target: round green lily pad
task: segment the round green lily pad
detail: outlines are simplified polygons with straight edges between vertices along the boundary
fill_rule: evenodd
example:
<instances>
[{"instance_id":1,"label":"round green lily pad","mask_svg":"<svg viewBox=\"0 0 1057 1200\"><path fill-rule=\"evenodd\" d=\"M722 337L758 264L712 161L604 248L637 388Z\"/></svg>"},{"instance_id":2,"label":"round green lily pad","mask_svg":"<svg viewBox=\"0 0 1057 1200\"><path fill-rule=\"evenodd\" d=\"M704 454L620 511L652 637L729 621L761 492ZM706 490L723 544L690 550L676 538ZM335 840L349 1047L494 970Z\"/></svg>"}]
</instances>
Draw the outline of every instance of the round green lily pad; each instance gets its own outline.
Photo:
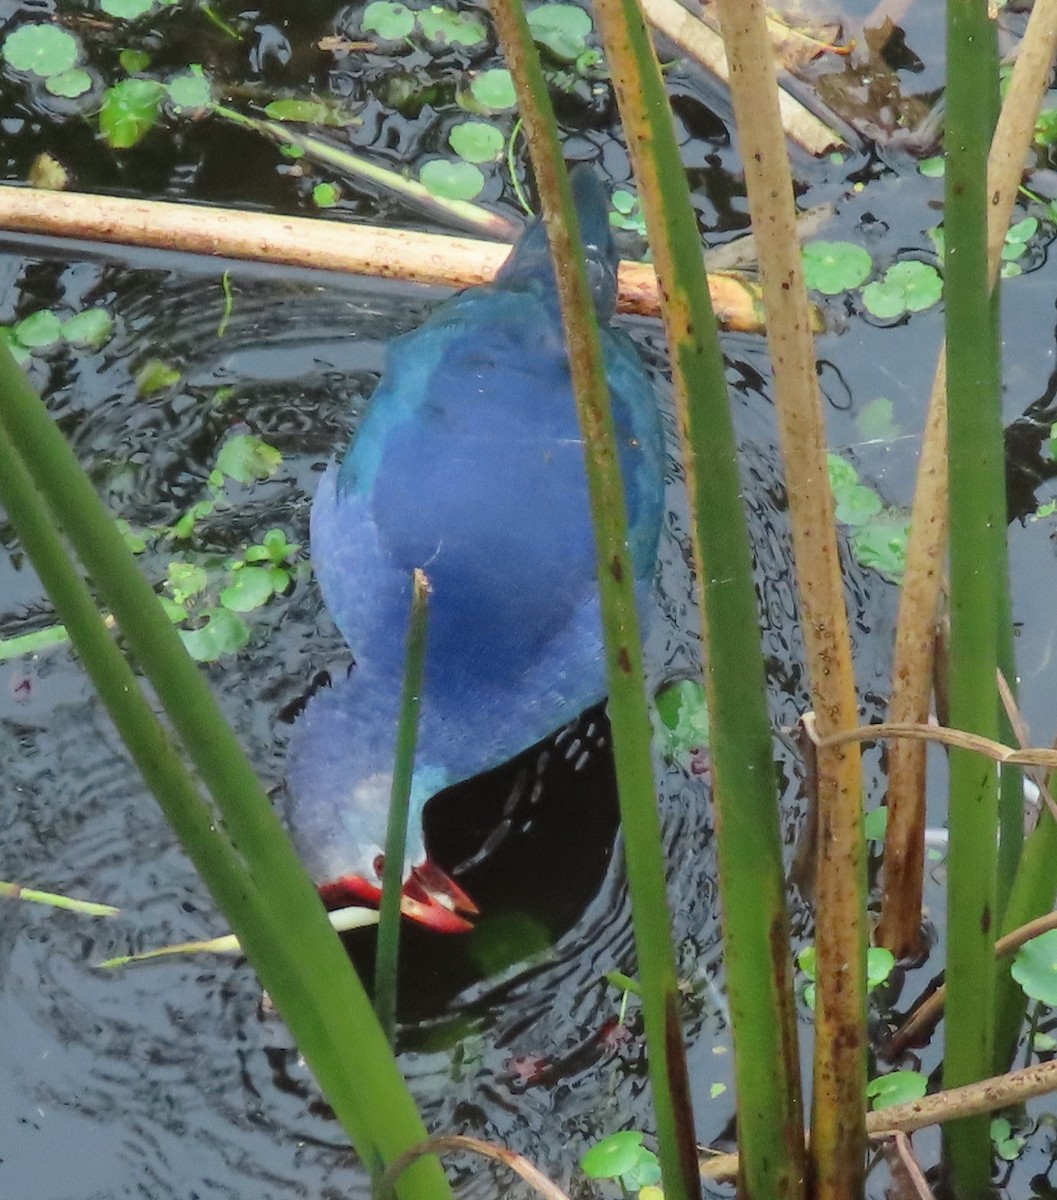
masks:
<instances>
[{"instance_id":1,"label":"round green lily pad","mask_svg":"<svg viewBox=\"0 0 1057 1200\"><path fill-rule=\"evenodd\" d=\"M886 271L882 279L868 284L862 291L863 302L868 311L876 317L883 319L894 319L908 312L917 312L928 308L938 302L942 294L942 278L936 269L927 263L915 260L904 260L895 263Z\"/></svg>"},{"instance_id":2,"label":"round green lily pad","mask_svg":"<svg viewBox=\"0 0 1057 1200\"><path fill-rule=\"evenodd\" d=\"M221 605L228 610L241 613L248 612L261 607L270 599L274 590L271 568L248 566L244 566L234 573L233 583L222 590L220 596Z\"/></svg>"},{"instance_id":3,"label":"round green lily pad","mask_svg":"<svg viewBox=\"0 0 1057 1200\"><path fill-rule=\"evenodd\" d=\"M92 86L92 78L88 71L77 67L57 75L49 76L45 81L45 88L51 94L57 97L69 99L74 99L90 91Z\"/></svg>"},{"instance_id":4,"label":"round green lily pad","mask_svg":"<svg viewBox=\"0 0 1057 1200\"><path fill-rule=\"evenodd\" d=\"M436 159L424 164L420 172L420 181L432 194L443 199L456 200L471 200L480 193L484 185L484 177L478 167L468 162Z\"/></svg>"},{"instance_id":5,"label":"round green lily pad","mask_svg":"<svg viewBox=\"0 0 1057 1200\"><path fill-rule=\"evenodd\" d=\"M1 49L4 58L12 68L46 78L69 71L76 64L80 49L77 39L67 31L55 25L34 23L20 26L5 39Z\"/></svg>"},{"instance_id":6,"label":"round green lily pad","mask_svg":"<svg viewBox=\"0 0 1057 1200\"><path fill-rule=\"evenodd\" d=\"M32 314L16 324L14 328L14 335L23 346L32 349L39 349L52 345L60 340L62 336L61 322L54 312L47 310L42 310Z\"/></svg>"},{"instance_id":7,"label":"round green lily pad","mask_svg":"<svg viewBox=\"0 0 1057 1200\"><path fill-rule=\"evenodd\" d=\"M819 241L805 245L802 252L807 287L827 295L835 295L859 286L868 278L873 266L871 257L863 247L851 242L833 242Z\"/></svg>"},{"instance_id":8,"label":"round green lily pad","mask_svg":"<svg viewBox=\"0 0 1057 1200\"><path fill-rule=\"evenodd\" d=\"M908 1103L921 1099L927 1092L927 1078L917 1071L901 1070L888 1073L869 1082L866 1089L867 1096L874 1100L874 1109L884 1108L895 1104Z\"/></svg>"},{"instance_id":9,"label":"round green lily pad","mask_svg":"<svg viewBox=\"0 0 1057 1200\"><path fill-rule=\"evenodd\" d=\"M135 20L151 11L154 6L154 0L100 0L100 6L103 12L118 19Z\"/></svg>"},{"instance_id":10,"label":"round green lily pad","mask_svg":"<svg viewBox=\"0 0 1057 1200\"><path fill-rule=\"evenodd\" d=\"M104 308L96 308L87 309L74 315L62 322L61 331L67 342L73 345L98 349L112 336L114 324L113 318Z\"/></svg>"},{"instance_id":11,"label":"round green lily pad","mask_svg":"<svg viewBox=\"0 0 1057 1200\"><path fill-rule=\"evenodd\" d=\"M482 163L497 160L503 152L504 136L501 130L494 125L479 121L465 121L453 127L449 135L449 142L457 154L465 161L471 163Z\"/></svg>"},{"instance_id":12,"label":"round green lily pad","mask_svg":"<svg viewBox=\"0 0 1057 1200\"><path fill-rule=\"evenodd\" d=\"M581 1158L581 1168L589 1178L600 1179L617 1178L636 1167L642 1156L644 1134L637 1130L616 1132L602 1139L585 1152Z\"/></svg>"},{"instance_id":13,"label":"round green lily pad","mask_svg":"<svg viewBox=\"0 0 1057 1200\"><path fill-rule=\"evenodd\" d=\"M419 25L427 38L435 42L468 47L477 45L486 39L486 29L482 21L475 16L445 8L438 5L434 5L418 14Z\"/></svg>"},{"instance_id":14,"label":"round green lily pad","mask_svg":"<svg viewBox=\"0 0 1057 1200\"><path fill-rule=\"evenodd\" d=\"M515 107L517 100L515 90L510 72L502 67L484 71L472 78L470 85L470 92L480 105L490 110L500 110Z\"/></svg>"},{"instance_id":15,"label":"round green lily pad","mask_svg":"<svg viewBox=\"0 0 1057 1200\"><path fill-rule=\"evenodd\" d=\"M234 652L246 645L249 639L249 628L238 614L222 607L205 612L206 622L201 628L180 631L180 635L188 652L196 661L207 662L215 661L225 654Z\"/></svg>"},{"instance_id":16,"label":"round green lily pad","mask_svg":"<svg viewBox=\"0 0 1057 1200\"><path fill-rule=\"evenodd\" d=\"M593 27L591 16L588 12L576 5L567 3L545 3L528 13L528 22L534 41L543 46L556 58L563 62L574 62L588 49L586 39Z\"/></svg>"},{"instance_id":17,"label":"round green lily pad","mask_svg":"<svg viewBox=\"0 0 1057 1200\"><path fill-rule=\"evenodd\" d=\"M403 4L388 0L375 0L363 11L362 26L365 32L375 33L380 38L387 40L399 40L409 36L415 25L415 14Z\"/></svg>"},{"instance_id":18,"label":"round green lily pad","mask_svg":"<svg viewBox=\"0 0 1057 1200\"><path fill-rule=\"evenodd\" d=\"M1017 950L1010 972L1028 997L1051 1007L1057 1006L1057 930L1051 930L1029 940Z\"/></svg>"}]
</instances>

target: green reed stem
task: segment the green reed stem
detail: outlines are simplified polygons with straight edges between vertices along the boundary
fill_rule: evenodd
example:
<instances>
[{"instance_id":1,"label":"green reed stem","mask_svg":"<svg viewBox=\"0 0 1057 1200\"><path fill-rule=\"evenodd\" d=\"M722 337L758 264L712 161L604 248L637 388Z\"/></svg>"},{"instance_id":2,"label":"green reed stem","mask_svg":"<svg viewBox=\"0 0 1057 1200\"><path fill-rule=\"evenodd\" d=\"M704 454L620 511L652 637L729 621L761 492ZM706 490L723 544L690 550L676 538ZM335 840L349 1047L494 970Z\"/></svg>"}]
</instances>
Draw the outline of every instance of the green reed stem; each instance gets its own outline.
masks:
<instances>
[{"instance_id":1,"label":"green reed stem","mask_svg":"<svg viewBox=\"0 0 1057 1200\"><path fill-rule=\"evenodd\" d=\"M950 665L951 724L993 738L999 733L996 673L1000 640L998 614L1008 610L1005 534L1004 452L1000 408L1000 355L997 330L997 294L989 295L987 264L987 155L996 111L997 73L994 32L985 0L948 0L948 59L945 220L946 236L945 273L950 481L951 660ZM948 992L943 1083L949 1089L987 1077L992 1065L995 1007L994 941L996 936L998 784L996 765L962 749L950 754L950 842L948 896ZM953 1193L961 1200L984 1196L988 1192L992 1156L986 1116L961 1120L945 1125L945 1148Z\"/></svg>"},{"instance_id":2,"label":"green reed stem","mask_svg":"<svg viewBox=\"0 0 1057 1200\"><path fill-rule=\"evenodd\" d=\"M738 449L728 400L723 361L709 295L700 242L659 66L635 0L598 0L596 13L619 103L660 280L692 516L694 552L703 610L712 755L728 991L733 1021L741 1178L746 1195L793 1197L802 1193L805 1171L797 1036L773 752L750 546L743 504Z\"/></svg>"},{"instance_id":3,"label":"green reed stem","mask_svg":"<svg viewBox=\"0 0 1057 1200\"><path fill-rule=\"evenodd\" d=\"M406 851L407 824L417 740L425 662L429 584L424 571L417 569L413 572L411 605L386 841L374 978L375 1010L390 1045L395 1045L398 960L401 912L400 907Z\"/></svg>"}]
</instances>

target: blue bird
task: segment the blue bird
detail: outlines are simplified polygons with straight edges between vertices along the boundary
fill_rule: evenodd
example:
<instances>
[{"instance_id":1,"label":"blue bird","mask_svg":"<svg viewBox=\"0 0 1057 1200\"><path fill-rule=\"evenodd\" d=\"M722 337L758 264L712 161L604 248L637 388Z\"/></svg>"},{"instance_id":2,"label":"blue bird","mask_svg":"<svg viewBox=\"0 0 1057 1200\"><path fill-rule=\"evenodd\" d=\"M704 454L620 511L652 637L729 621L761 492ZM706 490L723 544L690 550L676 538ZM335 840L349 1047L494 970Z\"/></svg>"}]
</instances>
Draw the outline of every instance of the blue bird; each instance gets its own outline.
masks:
<instances>
[{"instance_id":1,"label":"blue bird","mask_svg":"<svg viewBox=\"0 0 1057 1200\"><path fill-rule=\"evenodd\" d=\"M472 902L427 856L421 818L428 799L449 786L501 764L603 700L606 690L594 543L581 438L546 231L538 218L528 225L492 284L468 289L442 305L420 328L393 341L382 378L340 467L332 464L322 478L311 513L311 554L325 603L355 657L352 670L311 698L292 732L288 755L286 816L300 854L327 902L379 896L412 576L419 566L430 580L426 663L408 829L404 911L437 928L467 928L451 909L474 913ZM630 526L630 548L642 611L654 573L663 508L663 440L653 385L632 341L609 324L615 306L617 265L603 187L589 168L571 173L613 403Z\"/></svg>"}]
</instances>

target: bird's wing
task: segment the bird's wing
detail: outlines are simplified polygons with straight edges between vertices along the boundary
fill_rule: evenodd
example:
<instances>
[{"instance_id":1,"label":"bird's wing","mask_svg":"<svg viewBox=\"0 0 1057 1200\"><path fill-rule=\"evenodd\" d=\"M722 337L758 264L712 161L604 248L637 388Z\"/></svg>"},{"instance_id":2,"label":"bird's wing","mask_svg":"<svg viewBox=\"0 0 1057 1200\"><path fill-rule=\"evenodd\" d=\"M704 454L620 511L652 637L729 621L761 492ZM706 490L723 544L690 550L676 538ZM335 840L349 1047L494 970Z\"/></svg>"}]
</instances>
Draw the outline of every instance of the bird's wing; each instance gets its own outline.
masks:
<instances>
[{"instance_id":1,"label":"bird's wing","mask_svg":"<svg viewBox=\"0 0 1057 1200\"><path fill-rule=\"evenodd\" d=\"M528 673L564 644L563 632L581 627L597 593L594 541L589 512L583 452L561 327L551 307L529 294L482 288L458 297L423 327L393 344L389 366L337 478L325 477L313 508L313 556L328 606L359 660L402 662L411 571L421 566L430 578L429 661L461 675L468 690L520 693ZM608 329L603 336L632 526L631 541L636 577L653 577L664 487L659 425L652 385L634 349L624 337ZM598 687L597 672L582 686L590 704Z\"/></svg>"},{"instance_id":2,"label":"bird's wing","mask_svg":"<svg viewBox=\"0 0 1057 1200\"><path fill-rule=\"evenodd\" d=\"M349 518L370 523L380 569L407 578L416 566L425 569L431 581L430 643L441 654L458 646L457 658L478 660L473 669L486 672L505 657L534 657L569 619L582 595L594 584L593 546L586 504L582 449L573 409L561 335L535 298L495 293L485 305L479 290L462 298L465 302L394 345L389 368L341 470L329 533L349 537ZM320 563L334 552L319 545L314 527L314 555ZM343 580L335 578L326 598L339 591ZM361 550L367 534L351 533Z\"/></svg>"}]
</instances>

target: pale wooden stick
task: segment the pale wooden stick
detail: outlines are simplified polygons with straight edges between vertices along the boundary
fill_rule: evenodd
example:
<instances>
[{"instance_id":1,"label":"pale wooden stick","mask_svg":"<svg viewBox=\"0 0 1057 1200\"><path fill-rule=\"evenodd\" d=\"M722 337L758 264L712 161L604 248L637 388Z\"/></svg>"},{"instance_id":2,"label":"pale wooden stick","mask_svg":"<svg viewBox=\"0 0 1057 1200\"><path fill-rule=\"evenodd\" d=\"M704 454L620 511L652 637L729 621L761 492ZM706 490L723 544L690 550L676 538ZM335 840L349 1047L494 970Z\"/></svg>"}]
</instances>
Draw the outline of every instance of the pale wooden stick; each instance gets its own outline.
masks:
<instances>
[{"instance_id":1,"label":"pale wooden stick","mask_svg":"<svg viewBox=\"0 0 1057 1200\"><path fill-rule=\"evenodd\" d=\"M464 1150L503 1163L528 1183L545 1200L570 1200L565 1192L545 1176L538 1168L522 1155L502 1146L466 1135L440 1135L418 1144L404 1152L389 1164L379 1181L376 1190L377 1195L384 1196L392 1194L391 1189L403 1171L415 1161L427 1154L441 1154L451 1151Z\"/></svg>"},{"instance_id":2,"label":"pale wooden stick","mask_svg":"<svg viewBox=\"0 0 1057 1200\"><path fill-rule=\"evenodd\" d=\"M896 1055L908 1047L923 1042L942 1016L946 997L946 985L942 984L927 997L893 1035L886 1048L886 1053ZM1014 954L1020 947L1033 938L1057 928L1057 913L1050 912L1023 925L998 939L995 946L995 956L1000 959Z\"/></svg>"},{"instance_id":3,"label":"pale wooden stick","mask_svg":"<svg viewBox=\"0 0 1057 1200\"><path fill-rule=\"evenodd\" d=\"M890 1106L867 1114L866 1127L870 1136L878 1136L898 1131L906 1133L947 1121L1001 1110L1057 1090L1057 1061L1051 1061L947 1091L937 1093L909 1103ZM737 1178L738 1158L737 1153L724 1153L700 1161L700 1177L710 1180L732 1180Z\"/></svg>"},{"instance_id":4,"label":"pale wooden stick","mask_svg":"<svg viewBox=\"0 0 1057 1200\"><path fill-rule=\"evenodd\" d=\"M0 188L0 231L69 238L327 270L460 288L491 281L510 249L506 245L472 239L306 218L247 212L218 207L7 186ZM763 320L758 288L735 275L713 274L708 281L718 320L729 329L745 332L762 332ZM656 316L659 310L655 274L650 264L623 262L620 271L620 308L627 312Z\"/></svg>"}]
</instances>

